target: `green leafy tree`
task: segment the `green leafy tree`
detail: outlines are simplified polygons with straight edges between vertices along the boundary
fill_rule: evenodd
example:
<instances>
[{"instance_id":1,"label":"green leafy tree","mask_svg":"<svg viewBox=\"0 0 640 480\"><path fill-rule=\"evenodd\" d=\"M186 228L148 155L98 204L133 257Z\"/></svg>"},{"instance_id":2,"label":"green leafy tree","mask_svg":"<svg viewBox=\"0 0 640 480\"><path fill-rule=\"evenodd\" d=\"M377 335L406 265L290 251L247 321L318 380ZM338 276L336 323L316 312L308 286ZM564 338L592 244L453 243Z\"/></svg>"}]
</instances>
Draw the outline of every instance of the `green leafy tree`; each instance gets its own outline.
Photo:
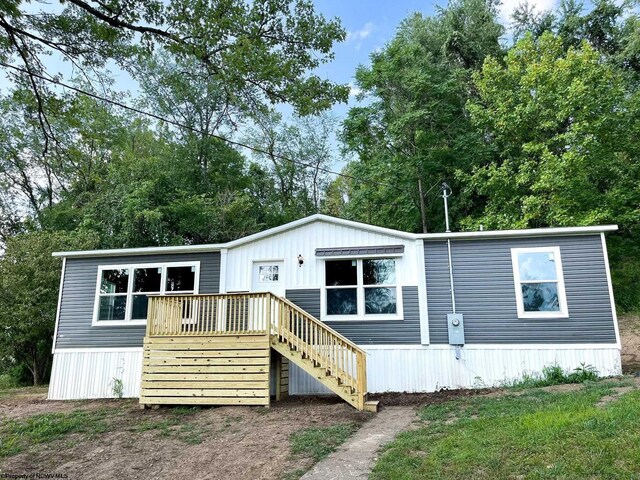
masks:
<instances>
[{"instance_id":1,"label":"green leafy tree","mask_svg":"<svg viewBox=\"0 0 640 480\"><path fill-rule=\"evenodd\" d=\"M257 118L255 127L247 133L247 142L254 150L253 154L256 164L252 169L252 181L257 183L262 187L260 193L254 190L265 210L265 225L276 225L312 214L320 211L326 188L329 182L329 168L335 160L332 143L335 121L331 116L326 114L313 117L294 117L290 123L284 122L280 114L270 114Z\"/></svg>"},{"instance_id":2,"label":"green leafy tree","mask_svg":"<svg viewBox=\"0 0 640 480\"><path fill-rule=\"evenodd\" d=\"M362 182L353 182L345 212L347 216L411 231L440 227L442 222L441 202L436 200L433 186L445 179L453 183L453 172L481 154L480 137L470 123L465 107L466 102L473 94L471 75L487 55L500 55L499 39L504 31L497 19L496 3L484 0L454 0L432 17L414 14L402 22L394 39L382 51L371 54L371 66L357 68L356 83L362 92L360 98L367 101L367 105L352 108L345 122L342 137L347 152L357 154L358 161L350 165L350 172Z\"/></svg>"},{"instance_id":3,"label":"green leafy tree","mask_svg":"<svg viewBox=\"0 0 640 480\"><path fill-rule=\"evenodd\" d=\"M459 178L480 209L460 222L464 227L474 229L480 224L490 228L516 228L587 225L614 223L620 224L620 235L611 239L611 257L619 305L626 310L637 309L640 302L637 287L640 277L638 257L640 210L640 137L631 133L640 131L640 96L623 71L603 59L602 54L585 41L578 48L570 47L566 52L562 38L547 32L537 39L528 34L512 48L504 61L488 58L474 80L480 97L468 105L474 123L482 132L492 156L487 160L479 161L470 173L459 171Z\"/></svg>"},{"instance_id":4,"label":"green leafy tree","mask_svg":"<svg viewBox=\"0 0 640 480\"><path fill-rule=\"evenodd\" d=\"M302 114L328 108L337 101L346 100L348 91L346 86L340 86L309 72L331 59L333 42L344 40L345 32L337 19L329 20L316 13L312 2L307 0L269 0L254 2L231 0L210 2L145 0L65 0L48 7L32 5L22 0L8 0L0 4L0 60L21 69L21 75L33 90L39 104L39 119L44 132L51 134L43 101L52 91L42 77L53 76L58 72L48 70L42 60L43 56L54 55L67 61L88 78L104 80L104 69L111 62L132 73L136 70L136 55L145 55L154 49L166 50L180 60L200 63L207 74L228 88L223 93L227 103L262 110L272 103L290 103Z\"/></svg>"},{"instance_id":5,"label":"green leafy tree","mask_svg":"<svg viewBox=\"0 0 640 480\"><path fill-rule=\"evenodd\" d=\"M47 381L51 363L51 351L60 276L61 260L50 255L54 250L93 248L97 242L94 236L36 231L16 236L8 240L4 254L0 261L0 357L3 363L26 367L31 374L34 386Z\"/></svg>"}]
</instances>

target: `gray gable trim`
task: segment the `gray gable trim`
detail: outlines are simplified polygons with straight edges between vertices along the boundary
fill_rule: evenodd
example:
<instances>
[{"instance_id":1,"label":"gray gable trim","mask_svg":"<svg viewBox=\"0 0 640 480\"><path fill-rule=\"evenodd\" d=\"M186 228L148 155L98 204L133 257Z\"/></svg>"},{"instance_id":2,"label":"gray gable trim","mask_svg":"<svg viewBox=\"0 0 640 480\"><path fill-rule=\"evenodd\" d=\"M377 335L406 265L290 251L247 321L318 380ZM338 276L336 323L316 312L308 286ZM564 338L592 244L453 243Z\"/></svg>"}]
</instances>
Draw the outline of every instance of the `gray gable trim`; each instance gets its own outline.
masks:
<instances>
[{"instance_id":1,"label":"gray gable trim","mask_svg":"<svg viewBox=\"0 0 640 480\"><path fill-rule=\"evenodd\" d=\"M404 245L385 245L383 246L371 246L353 247L331 248L320 248L316 249L315 253L317 257L346 256L371 255L400 254L404 253Z\"/></svg>"}]
</instances>

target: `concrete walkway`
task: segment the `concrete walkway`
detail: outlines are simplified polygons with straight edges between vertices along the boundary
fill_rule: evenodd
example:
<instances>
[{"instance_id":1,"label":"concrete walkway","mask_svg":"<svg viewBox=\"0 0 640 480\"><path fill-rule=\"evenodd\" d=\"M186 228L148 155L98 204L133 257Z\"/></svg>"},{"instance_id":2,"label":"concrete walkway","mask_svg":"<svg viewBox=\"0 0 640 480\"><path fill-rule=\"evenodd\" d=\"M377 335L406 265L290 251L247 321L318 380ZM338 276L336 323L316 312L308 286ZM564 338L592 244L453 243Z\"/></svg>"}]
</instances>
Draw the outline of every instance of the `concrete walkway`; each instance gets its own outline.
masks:
<instances>
[{"instance_id":1,"label":"concrete walkway","mask_svg":"<svg viewBox=\"0 0 640 480\"><path fill-rule=\"evenodd\" d=\"M377 457L378 450L384 445L394 439L397 434L404 430L408 429L412 422L417 420L415 409L411 407L386 407L376 414L374 418L365 423L352 437L335 452L317 464L301 478L305 480L330 480L353 479L367 479Z\"/></svg>"}]
</instances>

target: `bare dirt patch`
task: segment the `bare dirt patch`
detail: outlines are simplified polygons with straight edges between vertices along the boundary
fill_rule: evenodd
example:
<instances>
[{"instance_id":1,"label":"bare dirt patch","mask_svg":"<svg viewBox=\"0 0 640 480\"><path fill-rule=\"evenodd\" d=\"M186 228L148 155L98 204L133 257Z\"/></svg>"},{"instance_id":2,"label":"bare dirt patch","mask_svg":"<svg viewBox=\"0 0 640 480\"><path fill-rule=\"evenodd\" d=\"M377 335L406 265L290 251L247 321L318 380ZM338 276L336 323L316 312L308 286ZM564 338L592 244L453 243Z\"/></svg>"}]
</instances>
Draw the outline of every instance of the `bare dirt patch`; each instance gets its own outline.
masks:
<instances>
[{"instance_id":1,"label":"bare dirt patch","mask_svg":"<svg viewBox=\"0 0 640 480\"><path fill-rule=\"evenodd\" d=\"M481 395L492 395L503 390L495 388L493 389L471 389L449 390L443 390L431 393L388 393L369 395L369 400L379 400L381 407L388 406L414 406L437 405L454 399Z\"/></svg>"},{"instance_id":2,"label":"bare dirt patch","mask_svg":"<svg viewBox=\"0 0 640 480\"><path fill-rule=\"evenodd\" d=\"M167 428L144 430L144 425L154 425L176 414L167 408L142 411L134 401L111 401L81 402L80 408L113 408L108 431L87 437L70 435L61 440L31 447L28 452L5 458L0 469L2 473L65 473L70 479L79 478L92 480L120 478L127 479L279 479L289 472L310 467L314 461L309 458L293 458L289 448L289 436L295 431L309 427L319 427L351 422L363 424L372 414L360 413L345 403L334 399L315 399L281 401L269 409L245 407L217 407L197 409L190 413L181 413L180 422ZM197 439L195 445L185 440L192 433ZM20 417L19 407L14 405L13 416ZM56 403L48 403L56 411L61 406ZM33 404L26 403L25 408L33 412ZM69 402L72 411L79 402Z\"/></svg>"},{"instance_id":3,"label":"bare dirt patch","mask_svg":"<svg viewBox=\"0 0 640 480\"><path fill-rule=\"evenodd\" d=\"M619 318L619 325L622 349L621 353L623 373L633 373L640 372L640 316L624 316Z\"/></svg>"},{"instance_id":4,"label":"bare dirt patch","mask_svg":"<svg viewBox=\"0 0 640 480\"><path fill-rule=\"evenodd\" d=\"M94 409L122 407L124 405L137 405L137 399L110 400L108 399L75 401L53 401L47 400L47 387L37 387L11 390L11 394L0 398L0 418L6 418L13 419L22 418L44 413L60 413L69 412L77 410L90 410Z\"/></svg>"}]
</instances>

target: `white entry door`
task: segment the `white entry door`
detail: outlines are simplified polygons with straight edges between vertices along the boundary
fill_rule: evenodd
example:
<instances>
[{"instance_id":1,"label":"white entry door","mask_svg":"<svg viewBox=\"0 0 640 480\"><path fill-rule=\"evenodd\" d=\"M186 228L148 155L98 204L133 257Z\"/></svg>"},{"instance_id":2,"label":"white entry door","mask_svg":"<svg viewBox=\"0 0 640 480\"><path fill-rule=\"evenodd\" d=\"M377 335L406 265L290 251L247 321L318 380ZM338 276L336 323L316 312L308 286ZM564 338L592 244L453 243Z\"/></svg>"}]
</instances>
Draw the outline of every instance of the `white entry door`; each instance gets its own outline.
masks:
<instances>
[{"instance_id":1,"label":"white entry door","mask_svg":"<svg viewBox=\"0 0 640 480\"><path fill-rule=\"evenodd\" d=\"M263 292L268 291L280 296L284 296L285 292L284 283L284 261L269 261L267 262L253 262L252 285L252 291Z\"/></svg>"}]
</instances>

